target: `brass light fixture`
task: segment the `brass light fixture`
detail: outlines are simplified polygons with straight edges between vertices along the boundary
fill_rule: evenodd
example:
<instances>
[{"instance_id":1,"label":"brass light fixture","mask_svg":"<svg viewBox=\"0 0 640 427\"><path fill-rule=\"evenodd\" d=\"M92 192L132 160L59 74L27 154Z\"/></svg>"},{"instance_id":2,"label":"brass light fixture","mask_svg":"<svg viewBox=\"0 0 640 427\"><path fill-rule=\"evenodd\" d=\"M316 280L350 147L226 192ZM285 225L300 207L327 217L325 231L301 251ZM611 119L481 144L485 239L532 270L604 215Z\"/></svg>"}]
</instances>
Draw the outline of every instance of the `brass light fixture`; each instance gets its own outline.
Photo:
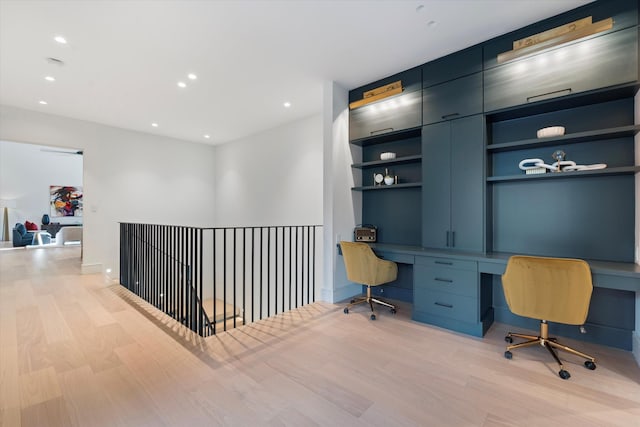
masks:
<instances>
[{"instance_id":1,"label":"brass light fixture","mask_svg":"<svg viewBox=\"0 0 640 427\"><path fill-rule=\"evenodd\" d=\"M371 103L378 101L397 94L402 93L403 89L402 87L402 83L400 80L363 93L363 99L355 101L349 104L349 108L352 109L358 108Z\"/></svg>"},{"instance_id":2,"label":"brass light fixture","mask_svg":"<svg viewBox=\"0 0 640 427\"><path fill-rule=\"evenodd\" d=\"M585 18L521 39L513 42L513 49L509 51L501 53L497 56L497 62L502 63L536 53L542 50L557 46L592 35L611 29L613 26L613 19L609 18L593 23L591 16Z\"/></svg>"}]
</instances>

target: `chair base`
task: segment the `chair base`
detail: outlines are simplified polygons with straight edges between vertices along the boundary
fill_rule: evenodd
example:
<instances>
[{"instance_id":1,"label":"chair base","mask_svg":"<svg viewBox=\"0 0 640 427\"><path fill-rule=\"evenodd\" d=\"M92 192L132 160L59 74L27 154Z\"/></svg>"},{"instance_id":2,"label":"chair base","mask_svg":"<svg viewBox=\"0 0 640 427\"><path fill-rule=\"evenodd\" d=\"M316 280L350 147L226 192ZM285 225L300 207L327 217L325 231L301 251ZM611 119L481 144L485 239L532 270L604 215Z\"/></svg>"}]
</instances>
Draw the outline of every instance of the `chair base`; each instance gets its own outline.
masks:
<instances>
[{"instance_id":1,"label":"chair base","mask_svg":"<svg viewBox=\"0 0 640 427\"><path fill-rule=\"evenodd\" d=\"M548 337L548 326L547 322L543 320L540 325L540 336L535 336L527 334L508 332L504 340L512 344L514 337L526 339L527 341L520 343L506 346L505 357L509 359L512 357L511 350L518 348L532 346L538 344L546 348L558 364L560 369L559 376L564 379L568 379L570 375L564 368L564 366L555 349L559 349L587 359L584 364L588 369L592 370L596 369L595 358L591 356L559 343L556 338Z\"/></svg>"},{"instance_id":2,"label":"chair base","mask_svg":"<svg viewBox=\"0 0 640 427\"><path fill-rule=\"evenodd\" d=\"M348 314L350 308L356 305L364 303L368 303L370 306L372 314L371 315L371 321L376 319L374 307L374 303L385 306L390 308L392 313L395 314L396 312L396 306L387 302L378 299L371 296L371 287L367 285L367 292L366 296L362 297L358 297L352 300L345 308L343 313Z\"/></svg>"}]
</instances>

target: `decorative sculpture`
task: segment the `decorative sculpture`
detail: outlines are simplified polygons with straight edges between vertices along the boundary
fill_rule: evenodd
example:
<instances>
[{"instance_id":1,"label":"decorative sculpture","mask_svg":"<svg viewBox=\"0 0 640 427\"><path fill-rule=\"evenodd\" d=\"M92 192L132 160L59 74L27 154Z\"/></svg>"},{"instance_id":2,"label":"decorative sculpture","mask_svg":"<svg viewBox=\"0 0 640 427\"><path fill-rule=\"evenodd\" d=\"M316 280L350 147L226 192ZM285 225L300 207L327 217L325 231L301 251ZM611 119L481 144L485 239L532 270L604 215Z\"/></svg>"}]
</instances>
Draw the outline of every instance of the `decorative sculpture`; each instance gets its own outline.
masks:
<instances>
[{"instance_id":1,"label":"decorative sculpture","mask_svg":"<svg viewBox=\"0 0 640 427\"><path fill-rule=\"evenodd\" d=\"M525 171L526 174L537 174L544 173L548 170L554 172L563 172L578 171L603 169L608 166L605 164L577 165L574 161L564 160L566 156L565 152L561 150L558 150L553 153L552 157L557 161L550 165L545 163L542 159L536 158L530 158L522 160L519 164L519 168Z\"/></svg>"}]
</instances>

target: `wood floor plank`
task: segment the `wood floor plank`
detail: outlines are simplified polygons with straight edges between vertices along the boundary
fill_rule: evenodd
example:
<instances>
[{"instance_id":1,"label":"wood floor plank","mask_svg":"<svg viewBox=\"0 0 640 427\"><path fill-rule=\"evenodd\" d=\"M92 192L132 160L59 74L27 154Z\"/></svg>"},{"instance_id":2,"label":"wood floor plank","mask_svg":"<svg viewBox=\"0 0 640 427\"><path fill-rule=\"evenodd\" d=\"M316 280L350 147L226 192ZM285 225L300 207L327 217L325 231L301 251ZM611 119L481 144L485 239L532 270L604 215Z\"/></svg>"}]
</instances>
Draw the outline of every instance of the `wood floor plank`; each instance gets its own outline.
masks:
<instances>
[{"instance_id":1,"label":"wood floor plank","mask_svg":"<svg viewBox=\"0 0 640 427\"><path fill-rule=\"evenodd\" d=\"M112 414L115 409L106 397L106 393L101 387L89 365L77 369L65 371L59 375L59 383L65 402L70 420L70 425L75 426L104 426L115 425L113 422Z\"/></svg>"},{"instance_id":2,"label":"wood floor plank","mask_svg":"<svg viewBox=\"0 0 640 427\"><path fill-rule=\"evenodd\" d=\"M2 408L0 408L0 427L10 427L19 426L22 424L21 419L21 409L19 405L17 406Z\"/></svg>"},{"instance_id":3,"label":"wood floor plank","mask_svg":"<svg viewBox=\"0 0 640 427\"><path fill-rule=\"evenodd\" d=\"M40 370L28 372L19 376L19 390L21 407L24 408L44 402L48 400L57 398L61 396L61 392L55 370L51 367Z\"/></svg>"},{"instance_id":4,"label":"wood floor plank","mask_svg":"<svg viewBox=\"0 0 640 427\"><path fill-rule=\"evenodd\" d=\"M62 397L52 399L26 407L22 410L21 417L21 423L23 426L36 427L49 427L67 426L71 424L71 423L64 400Z\"/></svg>"},{"instance_id":5,"label":"wood floor plank","mask_svg":"<svg viewBox=\"0 0 640 427\"><path fill-rule=\"evenodd\" d=\"M18 407L18 413L20 408L19 381L18 345L0 345L0 410L7 410Z\"/></svg>"},{"instance_id":6,"label":"wood floor plank","mask_svg":"<svg viewBox=\"0 0 640 427\"><path fill-rule=\"evenodd\" d=\"M565 382L558 377L556 363L538 348L517 349L512 360L503 358L507 325L495 323L482 339L411 321L411 304L399 303L397 316L382 312L373 323L365 311L343 314L341 305L317 303L204 339L102 275L80 275L79 248L64 248L0 251L0 426L64 425L75 426L147 426L207 425L216 426L477 426L488 427L527 426L636 427L640 418L640 369L629 352L588 343L560 339L598 358L596 371L585 370L580 359L566 355L566 366L573 376Z\"/></svg>"},{"instance_id":7,"label":"wood floor plank","mask_svg":"<svg viewBox=\"0 0 640 427\"><path fill-rule=\"evenodd\" d=\"M49 344L61 341L67 341L73 339L71 332L58 308L55 298L50 294L35 297L35 302L39 310L43 325L46 341Z\"/></svg>"},{"instance_id":8,"label":"wood floor plank","mask_svg":"<svg viewBox=\"0 0 640 427\"><path fill-rule=\"evenodd\" d=\"M15 312L16 320L16 331L18 350L19 372L22 374L40 370L50 366L46 356L46 350L47 344L43 325L38 308L34 305L23 306Z\"/></svg>"}]
</instances>

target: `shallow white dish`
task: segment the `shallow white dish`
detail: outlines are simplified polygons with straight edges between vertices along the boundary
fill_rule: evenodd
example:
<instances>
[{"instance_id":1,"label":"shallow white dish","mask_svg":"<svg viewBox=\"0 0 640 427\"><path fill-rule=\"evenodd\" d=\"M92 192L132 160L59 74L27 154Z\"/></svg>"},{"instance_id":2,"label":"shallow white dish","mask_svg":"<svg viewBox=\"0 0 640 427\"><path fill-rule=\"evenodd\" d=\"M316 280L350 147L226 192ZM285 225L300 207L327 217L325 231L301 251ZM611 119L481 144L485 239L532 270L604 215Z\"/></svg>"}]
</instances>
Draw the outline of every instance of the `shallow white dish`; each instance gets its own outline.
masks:
<instances>
[{"instance_id":1,"label":"shallow white dish","mask_svg":"<svg viewBox=\"0 0 640 427\"><path fill-rule=\"evenodd\" d=\"M380 159L383 160L388 160L395 159L396 157L396 153L392 152L385 152L380 154Z\"/></svg>"},{"instance_id":2,"label":"shallow white dish","mask_svg":"<svg viewBox=\"0 0 640 427\"><path fill-rule=\"evenodd\" d=\"M561 126L551 126L553 127L548 127L540 129L537 132L537 138L544 138L564 135L565 131L565 128Z\"/></svg>"}]
</instances>

